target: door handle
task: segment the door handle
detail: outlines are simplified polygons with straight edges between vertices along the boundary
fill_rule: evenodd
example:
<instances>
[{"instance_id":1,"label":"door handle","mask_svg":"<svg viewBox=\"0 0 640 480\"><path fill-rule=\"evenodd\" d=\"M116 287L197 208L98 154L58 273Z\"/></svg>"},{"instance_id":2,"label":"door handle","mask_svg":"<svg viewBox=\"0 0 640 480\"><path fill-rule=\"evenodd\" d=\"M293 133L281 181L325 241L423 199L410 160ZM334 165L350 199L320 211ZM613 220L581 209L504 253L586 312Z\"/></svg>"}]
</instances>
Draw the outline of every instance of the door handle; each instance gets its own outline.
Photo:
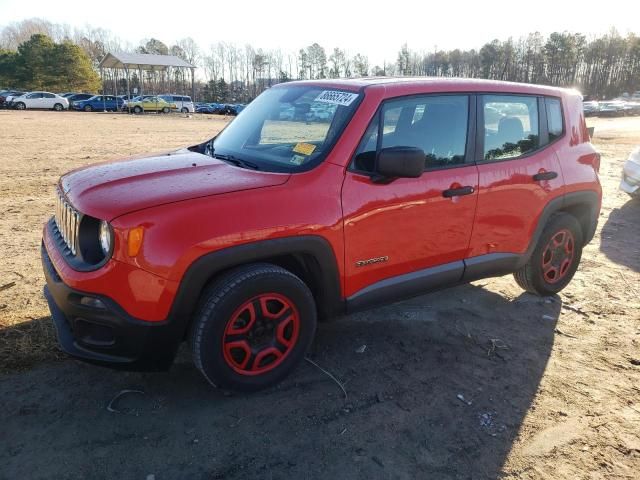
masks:
<instances>
[{"instance_id":1,"label":"door handle","mask_svg":"<svg viewBox=\"0 0 640 480\"><path fill-rule=\"evenodd\" d=\"M533 180L536 181L551 180L557 178L558 175L557 172L552 171L549 171L545 172L541 172L532 176Z\"/></svg>"},{"instance_id":2,"label":"door handle","mask_svg":"<svg viewBox=\"0 0 640 480\"><path fill-rule=\"evenodd\" d=\"M457 196L469 195L474 193L475 191L474 187L470 186L465 186L463 187L455 188L444 190L442 193L443 197L447 198L451 198Z\"/></svg>"}]
</instances>

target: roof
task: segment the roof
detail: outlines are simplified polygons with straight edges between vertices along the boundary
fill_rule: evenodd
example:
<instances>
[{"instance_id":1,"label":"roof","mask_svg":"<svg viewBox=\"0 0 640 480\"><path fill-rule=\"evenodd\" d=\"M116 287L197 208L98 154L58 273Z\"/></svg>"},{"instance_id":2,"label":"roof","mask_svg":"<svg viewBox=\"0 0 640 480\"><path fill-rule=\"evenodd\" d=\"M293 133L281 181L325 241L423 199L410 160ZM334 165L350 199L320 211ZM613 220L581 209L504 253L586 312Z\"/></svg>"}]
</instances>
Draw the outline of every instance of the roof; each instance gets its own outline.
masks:
<instances>
[{"instance_id":1,"label":"roof","mask_svg":"<svg viewBox=\"0 0 640 480\"><path fill-rule=\"evenodd\" d=\"M195 66L176 56L170 55L163 55L119 52L108 52L99 64L99 68L131 68L147 70L163 70L169 67L188 68L195 68Z\"/></svg>"},{"instance_id":2,"label":"roof","mask_svg":"<svg viewBox=\"0 0 640 480\"><path fill-rule=\"evenodd\" d=\"M570 89L540 85L492 80L448 77L361 77L363 78L311 80L291 82L297 84L315 85L356 91L368 87L375 87L383 89L389 94L407 94L427 92L488 92L525 93L543 95L559 95L563 92L570 92Z\"/></svg>"}]
</instances>

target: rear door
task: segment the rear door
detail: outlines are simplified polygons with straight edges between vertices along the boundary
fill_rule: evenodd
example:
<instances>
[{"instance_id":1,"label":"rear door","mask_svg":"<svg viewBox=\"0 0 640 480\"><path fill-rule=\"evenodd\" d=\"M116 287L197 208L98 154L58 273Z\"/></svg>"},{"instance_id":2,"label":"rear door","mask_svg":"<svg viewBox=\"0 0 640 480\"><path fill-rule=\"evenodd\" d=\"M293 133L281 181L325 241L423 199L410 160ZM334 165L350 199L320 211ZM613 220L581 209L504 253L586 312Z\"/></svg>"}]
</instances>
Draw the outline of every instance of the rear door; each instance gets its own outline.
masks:
<instances>
[{"instance_id":1,"label":"rear door","mask_svg":"<svg viewBox=\"0 0 640 480\"><path fill-rule=\"evenodd\" d=\"M41 107L39 108L51 109L53 108L55 103L57 103L55 95L51 93L45 92L44 91L41 101Z\"/></svg>"},{"instance_id":2,"label":"rear door","mask_svg":"<svg viewBox=\"0 0 640 480\"><path fill-rule=\"evenodd\" d=\"M471 243L471 257L493 253L522 253L526 251L542 211L548 202L562 193L563 181L558 159L550 145L559 135L549 136L544 98L526 95L482 95L478 101L478 150L479 187L477 215Z\"/></svg>"},{"instance_id":3,"label":"rear door","mask_svg":"<svg viewBox=\"0 0 640 480\"><path fill-rule=\"evenodd\" d=\"M462 95L433 95L395 99L385 102L361 141L345 179L342 195L344 217L346 292L347 297L383 280L414 273L423 288L427 276L437 272L430 267L439 267L442 283L455 282L462 277L464 259L468 252L477 199L478 171L473 161L475 118L474 96ZM421 148L426 154L424 172L420 178L402 178L387 182L377 182L373 176L375 160L380 149L393 146L408 146ZM411 295L415 292L400 292L399 296Z\"/></svg>"}]
</instances>

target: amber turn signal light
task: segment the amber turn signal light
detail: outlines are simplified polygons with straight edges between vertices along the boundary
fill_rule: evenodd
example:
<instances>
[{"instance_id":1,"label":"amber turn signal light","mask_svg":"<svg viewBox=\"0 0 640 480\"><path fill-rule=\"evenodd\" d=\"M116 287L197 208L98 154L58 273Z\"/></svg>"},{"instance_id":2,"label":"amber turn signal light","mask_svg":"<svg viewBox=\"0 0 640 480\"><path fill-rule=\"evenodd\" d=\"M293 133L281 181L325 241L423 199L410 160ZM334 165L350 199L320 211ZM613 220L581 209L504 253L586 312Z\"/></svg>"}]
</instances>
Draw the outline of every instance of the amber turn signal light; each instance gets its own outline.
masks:
<instances>
[{"instance_id":1,"label":"amber turn signal light","mask_svg":"<svg viewBox=\"0 0 640 480\"><path fill-rule=\"evenodd\" d=\"M144 234L144 227L140 226L130 230L128 234L127 245L128 243L128 255L131 257L135 257L139 252L141 248Z\"/></svg>"}]
</instances>

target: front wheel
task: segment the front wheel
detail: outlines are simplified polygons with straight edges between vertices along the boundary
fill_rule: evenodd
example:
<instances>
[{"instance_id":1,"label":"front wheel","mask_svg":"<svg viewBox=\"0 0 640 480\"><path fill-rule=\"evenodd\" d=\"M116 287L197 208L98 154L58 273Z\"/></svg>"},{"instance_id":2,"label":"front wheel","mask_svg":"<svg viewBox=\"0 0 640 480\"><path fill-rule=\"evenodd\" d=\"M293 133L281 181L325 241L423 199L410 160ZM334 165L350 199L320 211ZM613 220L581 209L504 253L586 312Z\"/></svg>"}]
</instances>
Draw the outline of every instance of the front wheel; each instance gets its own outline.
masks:
<instances>
[{"instance_id":1,"label":"front wheel","mask_svg":"<svg viewBox=\"0 0 640 480\"><path fill-rule=\"evenodd\" d=\"M190 112L189 111L187 107L183 107L181 110L181 112L186 114L186 113Z\"/></svg>"},{"instance_id":2,"label":"front wheel","mask_svg":"<svg viewBox=\"0 0 640 480\"><path fill-rule=\"evenodd\" d=\"M531 257L525 266L514 274L516 282L526 291L544 296L556 294L567 286L573 277L578 267L581 257L583 245L583 236L581 227L576 218L569 214L562 213L552 216L545 228Z\"/></svg>"},{"instance_id":3,"label":"front wheel","mask_svg":"<svg viewBox=\"0 0 640 480\"><path fill-rule=\"evenodd\" d=\"M91 105L87 105L84 107L84 111L87 112L91 112L93 109Z\"/></svg>"},{"instance_id":4,"label":"front wheel","mask_svg":"<svg viewBox=\"0 0 640 480\"><path fill-rule=\"evenodd\" d=\"M134 113L137 114L143 113L142 112L142 108L139 106L135 106L133 110Z\"/></svg>"},{"instance_id":5,"label":"front wheel","mask_svg":"<svg viewBox=\"0 0 640 480\"><path fill-rule=\"evenodd\" d=\"M252 391L268 387L282 380L302 360L314 337L317 319L315 303L312 294L302 280L287 270L271 264L253 264L232 270L217 280L204 292L201 303L191 328L191 346L195 365L212 385L244 391Z\"/></svg>"},{"instance_id":6,"label":"front wheel","mask_svg":"<svg viewBox=\"0 0 640 480\"><path fill-rule=\"evenodd\" d=\"M26 107L25 103L21 102L18 102L15 107L16 109L21 110L25 110L26 108Z\"/></svg>"}]
</instances>

